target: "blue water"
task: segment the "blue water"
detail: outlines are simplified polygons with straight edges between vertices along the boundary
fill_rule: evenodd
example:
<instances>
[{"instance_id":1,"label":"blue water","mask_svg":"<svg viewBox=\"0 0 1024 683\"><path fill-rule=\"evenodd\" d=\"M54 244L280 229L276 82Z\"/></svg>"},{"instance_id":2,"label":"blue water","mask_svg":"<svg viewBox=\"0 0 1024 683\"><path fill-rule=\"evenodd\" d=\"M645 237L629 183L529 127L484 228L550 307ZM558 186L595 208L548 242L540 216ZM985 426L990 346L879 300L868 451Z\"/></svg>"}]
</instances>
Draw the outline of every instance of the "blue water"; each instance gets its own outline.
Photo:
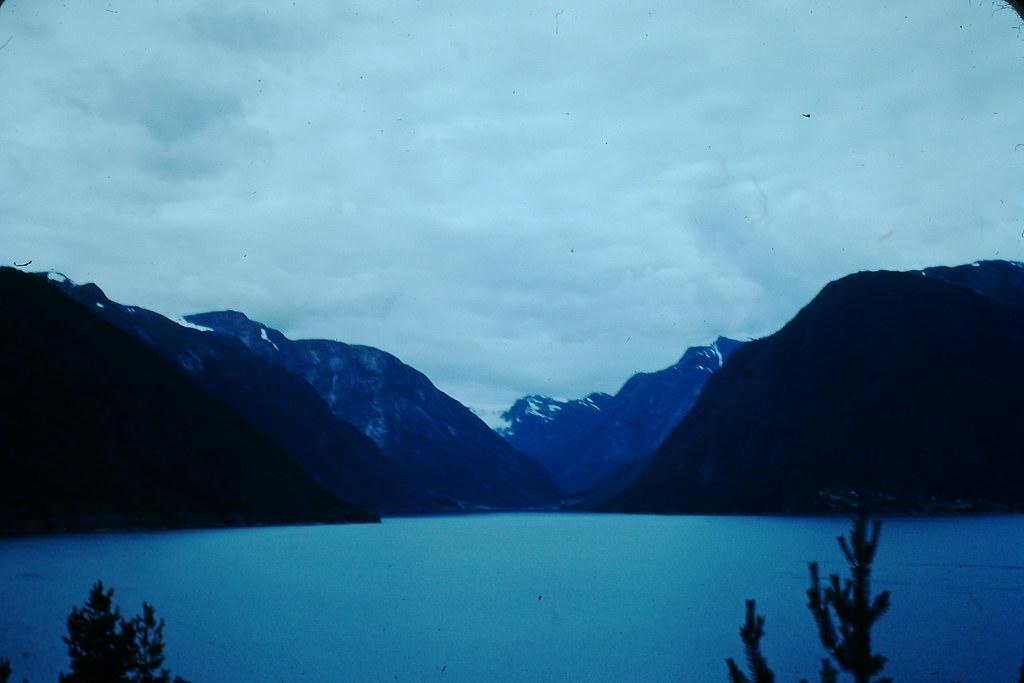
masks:
<instances>
[{"instance_id":1,"label":"blue water","mask_svg":"<svg viewBox=\"0 0 1024 683\"><path fill-rule=\"evenodd\" d=\"M552 514L491 515L388 519L379 525L216 530L0 539L0 655L12 659L15 680L54 681L68 663L62 637L69 608L82 603L96 578L115 588L115 601L131 616L146 599L166 621L167 666L195 683L243 681L727 681L725 657L743 658L738 634L746 599L754 597L767 620L764 650L780 681L817 678L820 651L806 603L807 560L821 559L824 572L845 570L834 538L849 529L843 519L673 517ZM875 587L893 590L893 607L876 628L878 649L891 658L885 670L899 681L1015 681L1024 648L1024 516L886 520L876 566Z\"/></svg>"}]
</instances>

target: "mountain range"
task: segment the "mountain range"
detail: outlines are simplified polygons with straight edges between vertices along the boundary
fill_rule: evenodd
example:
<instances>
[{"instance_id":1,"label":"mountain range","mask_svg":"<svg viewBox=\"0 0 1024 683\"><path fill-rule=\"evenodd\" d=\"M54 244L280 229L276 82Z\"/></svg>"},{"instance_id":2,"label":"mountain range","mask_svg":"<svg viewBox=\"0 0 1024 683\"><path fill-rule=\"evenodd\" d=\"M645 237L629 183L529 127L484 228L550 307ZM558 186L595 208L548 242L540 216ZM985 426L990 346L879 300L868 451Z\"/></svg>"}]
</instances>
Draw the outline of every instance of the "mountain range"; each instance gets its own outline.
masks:
<instances>
[{"instance_id":1,"label":"mountain range","mask_svg":"<svg viewBox=\"0 0 1024 683\"><path fill-rule=\"evenodd\" d=\"M251 422L189 380L146 345L100 319L45 280L10 268L0 268L0 374L0 433L3 445L0 454L0 531L59 531L113 527L171 527L362 521L373 521L378 518L336 498L310 478L287 454Z\"/></svg>"},{"instance_id":2,"label":"mountain range","mask_svg":"<svg viewBox=\"0 0 1024 683\"><path fill-rule=\"evenodd\" d=\"M419 372L382 350L327 340L295 340L234 310L198 314L179 321L109 300L95 284L77 285L61 275L0 271L3 325L0 368L7 375L0 414L5 477L0 489L0 528L19 529L161 526L373 520L377 515L476 510L556 509L561 505L615 511L673 513L805 513L839 511L866 496L876 505L895 512L1018 509L1024 500L1014 484L1024 471L1018 452L1024 430L1018 418L1024 363L1024 264L987 260L966 266L857 273L831 283L775 335L744 343L721 337L708 346L691 348L669 369L632 376L614 396L600 393L569 401L534 395L518 400L505 414L508 425L497 433Z\"/></svg>"},{"instance_id":3,"label":"mountain range","mask_svg":"<svg viewBox=\"0 0 1024 683\"><path fill-rule=\"evenodd\" d=\"M603 492L609 487L622 486L631 473L639 469L692 407L707 380L742 343L720 336L712 345L689 348L676 364L657 372L639 373L630 378L615 395L594 393L582 399L563 401L537 395L528 396L518 400L503 416L509 425L498 430L511 444L544 464L558 485L571 494L580 495L596 489Z\"/></svg>"},{"instance_id":4,"label":"mountain range","mask_svg":"<svg viewBox=\"0 0 1024 683\"><path fill-rule=\"evenodd\" d=\"M522 509L551 507L563 495L540 464L512 447L462 404L437 389L426 376L380 349L327 340L288 340L284 335L237 312L227 311L186 316L188 322L241 341L251 352L309 384L327 404L332 414L367 435L400 473L403 481L414 487L413 511L484 509Z\"/></svg>"},{"instance_id":5,"label":"mountain range","mask_svg":"<svg viewBox=\"0 0 1024 683\"><path fill-rule=\"evenodd\" d=\"M506 443L469 410L434 387L425 376L381 350L324 340L289 341L284 335L233 311L193 315L178 323L146 309L114 303L95 284L79 285L58 276L53 283L100 317L147 344L217 398L249 418L331 493L380 514L551 507L562 495L541 466Z\"/></svg>"},{"instance_id":6,"label":"mountain range","mask_svg":"<svg viewBox=\"0 0 1024 683\"><path fill-rule=\"evenodd\" d=\"M741 347L708 382L695 405L664 442L640 477L599 507L604 510L668 513L801 513L834 511L865 497L875 506L898 512L976 509L1019 509L1024 501L1020 483L1024 474L1024 420L1020 420L1024 374L1024 264L990 260L957 268L938 268L917 272L875 272L854 274L829 284L779 332Z\"/></svg>"}]
</instances>

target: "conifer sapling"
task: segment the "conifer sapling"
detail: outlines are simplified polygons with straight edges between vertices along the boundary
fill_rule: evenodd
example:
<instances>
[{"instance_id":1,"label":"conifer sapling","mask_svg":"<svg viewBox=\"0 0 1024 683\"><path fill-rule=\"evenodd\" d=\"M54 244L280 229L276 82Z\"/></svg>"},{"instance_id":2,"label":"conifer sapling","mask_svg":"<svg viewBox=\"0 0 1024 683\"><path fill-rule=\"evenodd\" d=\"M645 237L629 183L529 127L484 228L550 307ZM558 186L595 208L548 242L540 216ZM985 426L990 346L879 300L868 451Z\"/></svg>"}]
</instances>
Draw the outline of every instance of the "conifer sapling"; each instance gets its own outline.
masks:
<instances>
[{"instance_id":1,"label":"conifer sapling","mask_svg":"<svg viewBox=\"0 0 1024 683\"><path fill-rule=\"evenodd\" d=\"M821 643L840 669L853 674L856 683L871 683L872 677L880 673L886 661L885 657L871 651L871 628L890 606L889 591L884 591L872 599L870 593L871 564L876 553L881 522L876 520L869 525L866 509L862 507L850 533L849 542L844 536L837 539L849 566L852 577L841 584L837 574L829 575L829 584L822 589L817 562L810 563L811 587L807 592L809 600L808 606L817 624ZM822 666L822 681L835 681L837 671L826 658ZM891 679L881 678L874 683L891 683Z\"/></svg>"},{"instance_id":2,"label":"conifer sapling","mask_svg":"<svg viewBox=\"0 0 1024 683\"><path fill-rule=\"evenodd\" d=\"M730 683L774 683L774 675L760 649L760 641L764 634L764 617L756 614L756 604L754 600L747 600L745 623L740 628L740 637L744 644L745 654L748 665L749 677L741 671L732 658L727 659L727 664L729 671Z\"/></svg>"}]
</instances>

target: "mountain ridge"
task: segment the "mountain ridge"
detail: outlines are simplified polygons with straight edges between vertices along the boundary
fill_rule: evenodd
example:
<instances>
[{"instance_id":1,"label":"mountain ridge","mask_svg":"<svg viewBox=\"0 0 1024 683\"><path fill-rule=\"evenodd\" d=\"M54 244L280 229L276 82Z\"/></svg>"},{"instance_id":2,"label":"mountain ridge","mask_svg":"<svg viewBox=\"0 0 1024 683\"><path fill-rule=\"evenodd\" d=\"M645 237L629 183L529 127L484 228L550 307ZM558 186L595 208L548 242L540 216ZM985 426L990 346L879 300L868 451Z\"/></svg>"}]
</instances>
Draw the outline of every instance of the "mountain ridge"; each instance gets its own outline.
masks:
<instances>
[{"instance_id":1,"label":"mountain ridge","mask_svg":"<svg viewBox=\"0 0 1024 683\"><path fill-rule=\"evenodd\" d=\"M1024 460L1018 455L1024 427L1016 414L1024 372L1024 312L972 288L911 272L880 271L854 274L830 283L780 331L740 348L710 380L693 408L662 445L649 465L628 488L597 507L615 511L701 514L726 513L759 514L827 512L855 491L885 502L894 511L921 511L938 501L982 509L1005 506L1017 509L1024 498L1014 484L1024 473ZM994 262L977 267L996 272L1017 266Z\"/></svg>"},{"instance_id":2,"label":"mountain ridge","mask_svg":"<svg viewBox=\"0 0 1024 683\"><path fill-rule=\"evenodd\" d=\"M130 333L227 406L245 416L333 494L380 513L510 509L555 509L563 502L600 501L598 509L661 512L719 512L796 513L828 511L849 500L850 490L882 496L891 509L921 510L932 498L952 505L1013 507L1021 503L986 470L1008 482L1021 473L1006 444L1018 437L1005 411L1020 398L1006 384L1022 380L1019 356L1024 343L1024 263L983 261L961 266L937 266L917 271L856 273L830 283L785 326L771 336L745 343L721 337L709 346L688 348L677 363L661 371L636 373L614 396L597 393L571 402L530 395L510 407L511 427L502 437L461 404L438 390L426 376L383 350L329 340L295 340L236 311L211 312L173 321L145 309L111 302L95 284L77 285L57 273L36 278L72 296L90 313ZM933 462L907 459L919 443L940 456Z\"/></svg>"},{"instance_id":3,"label":"mountain ridge","mask_svg":"<svg viewBox=\"0 0 1024 683\"><path fill-rule=\"evenodd\" d=\"M540 465L505 442L464 405L437 389L423 373L403 363L394 355L373 347L328 340L291 340L275 330L236 311L219 311L186 316L186 321L231 335L260 355L306 381L320 394L335 415L346 420L372 439L383 453L399 464L438 510L551 508L563 495Z\"/></svg>"},{"instance_id":4,"label":"mountain ridge","mask_svg":"<svg viewBox=\"0 0 1024 683\"><path fill-rule=\"evenodd\" d=\"M256 354L232 336L190 328L145 308L120 304L111 300L93 283L79 285L63 276L54 283L95 315L142 341L223 403L240 412L267 434L312 476L334 494L377 513L414 506L417 498L412 482L405 481L387 457L356 427L334 416L317 392L305 382Z\"/></svg>"},{"instance_id":5,"label":"mountain ridge","mask_svg":"<svg viewBox=\"0 0 1024 683\"><path fill-rule=\"evenodd\" d=\"M0 268L0 320L5 328L0 338L0 394L0 431L5 445L0 454L4 475L0 480L0 529L7 532L69 531L102 528L160 528L357 521L378 521L376 517L334 497L305 474L280 448L236 411L222 405L139 340L100 319L49 281L9 268Z\"/></svg>"},{"instance_id":6,"label":"mountain ridge","mask_svg":"<svg viewBox=\"0 0 1024 683\"><path fill-rule=\"evenodd\" d=\"M625 484L636 469L663 441L690 409L707 380L742 342L719 336L714 343L687 349L676 363L659 371L637 373L627 380L614 396L598 393L573 401L558 401L537 395L521 398L503 415L511 424L498 432L514 445L538 460L548 468L558 484L572 494L586 496L589 489L596 487L603 492Z\"/></svg>"}]
</instances>

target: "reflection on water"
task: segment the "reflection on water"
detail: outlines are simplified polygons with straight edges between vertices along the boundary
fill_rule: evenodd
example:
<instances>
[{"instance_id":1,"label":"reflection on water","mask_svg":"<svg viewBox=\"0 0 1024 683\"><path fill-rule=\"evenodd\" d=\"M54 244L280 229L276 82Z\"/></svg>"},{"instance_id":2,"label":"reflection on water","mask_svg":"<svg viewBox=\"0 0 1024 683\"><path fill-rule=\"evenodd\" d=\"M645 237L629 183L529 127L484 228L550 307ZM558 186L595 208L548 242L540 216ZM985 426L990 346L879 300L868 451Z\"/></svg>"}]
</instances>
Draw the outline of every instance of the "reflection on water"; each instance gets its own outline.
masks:
<instances>
[{"instance_id":1,"label":"reflection on water","mask_svg":"<svg viewBox=\"0 0 1024 683\"><path fill-rule=\"evenodd\" d=\"M844 571L835 537L847 532L848 521L835 519L669 517L553 514L505 514L384 520L381 525L271 528L0 539L0 654L13 660L14 680L53 681L68 661L61 637L70 607L82 603L96 578L113 588L124 613L135 614L146 599L166 621L167 666L192 681L481 680L727 680L724 658L743 656L738 634L746 599L754 597L767 620L764 650L781 681L816 677L819 655L813 622L804 605L808 560L821 559L824 572ZM874 587L893 591L893 607L877 627L878 649L891 658L886 670L898 680L1014 680L1024 645L1024 517L886 520L876 567Z\"/></svg>"}]
</instances>

